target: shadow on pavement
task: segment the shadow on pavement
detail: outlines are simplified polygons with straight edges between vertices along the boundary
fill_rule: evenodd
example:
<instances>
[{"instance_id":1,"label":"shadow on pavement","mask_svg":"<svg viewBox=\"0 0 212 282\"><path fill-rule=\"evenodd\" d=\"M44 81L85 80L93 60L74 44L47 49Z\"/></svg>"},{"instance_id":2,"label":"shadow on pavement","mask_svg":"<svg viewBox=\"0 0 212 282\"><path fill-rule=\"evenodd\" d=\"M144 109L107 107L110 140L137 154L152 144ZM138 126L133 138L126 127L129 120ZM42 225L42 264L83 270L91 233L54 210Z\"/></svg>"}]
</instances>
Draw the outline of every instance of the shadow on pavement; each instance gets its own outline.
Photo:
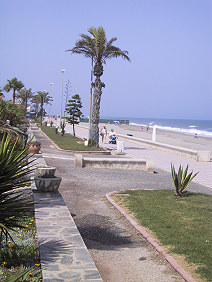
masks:
<instances>
[{"instance_id":1,"label":"shadow on pavement","mask_svg":"<svg viewBox=\"0 0 212 282\"><path fill-rule=\"evenodd\" d=\"M89 214L82 218L75 221L78 229L88 249L93 249L114 250L117 248L128 246L126 247L132 247L136 242L132 240L129 236L122 235L123 231L116 226L114 226L107 216L102 216L95 214Z\"/></svg>"}]
</instances>

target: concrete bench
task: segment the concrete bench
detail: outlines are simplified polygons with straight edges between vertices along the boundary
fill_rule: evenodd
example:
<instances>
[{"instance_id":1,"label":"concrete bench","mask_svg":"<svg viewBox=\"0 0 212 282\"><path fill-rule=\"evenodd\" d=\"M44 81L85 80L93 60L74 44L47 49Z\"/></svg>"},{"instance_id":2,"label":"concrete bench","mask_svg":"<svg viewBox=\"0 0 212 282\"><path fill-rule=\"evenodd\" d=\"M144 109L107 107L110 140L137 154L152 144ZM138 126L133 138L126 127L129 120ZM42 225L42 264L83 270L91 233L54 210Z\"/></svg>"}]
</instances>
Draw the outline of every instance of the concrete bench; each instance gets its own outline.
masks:
<instances>
[{"instance_id":1,"label":"concrete bench","mask_svg":"<svg viewBox=\"0 0 212 282\"><path fill-rule=\"evenodd\" d=\"M80 154L76 154L74 158L74 166L79 168L86 167L100 168L119 169L142 170L149 172L153 172L154 170L153 163L148 159L141 159L121 158L111 158L97 157L99 158L91 157L84 157Z\"/></svg>"}]
</instances>

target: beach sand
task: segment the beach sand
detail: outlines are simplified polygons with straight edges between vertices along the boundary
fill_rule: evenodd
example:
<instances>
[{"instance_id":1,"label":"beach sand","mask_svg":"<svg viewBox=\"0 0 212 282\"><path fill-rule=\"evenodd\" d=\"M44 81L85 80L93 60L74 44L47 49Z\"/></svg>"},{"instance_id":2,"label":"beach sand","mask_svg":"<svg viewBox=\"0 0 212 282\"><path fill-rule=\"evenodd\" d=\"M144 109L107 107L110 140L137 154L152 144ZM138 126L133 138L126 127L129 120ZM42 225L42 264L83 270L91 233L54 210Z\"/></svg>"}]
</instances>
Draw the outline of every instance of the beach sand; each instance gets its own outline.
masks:
<instances>
[{"instance_id":1,"label":"beach sand","mask_svg":"<svg viewBox=\"0 0 212 282\"><path fill-rule=\"evenodd\" d=\"M198 136L198 138L194 138L194 135L185 134L172 131L157 129L156 132L156 142L173 145L182 147L194 150L211 151L212 153L212 138ZM145 126L142 132L140 126L132 125L128 125L122 124L124 125L104 124L99 124L99 128L101 129L103 125L106 125L108 132L109 132L111 128L113 128L117 134L122 134L124 135L131 134L134 136L132 137L140 138L148 140L152 140L152 131L151 127L147 132ZM88 126L88 124L82 123L80 124Z\"/></svg>"}]
</instances>

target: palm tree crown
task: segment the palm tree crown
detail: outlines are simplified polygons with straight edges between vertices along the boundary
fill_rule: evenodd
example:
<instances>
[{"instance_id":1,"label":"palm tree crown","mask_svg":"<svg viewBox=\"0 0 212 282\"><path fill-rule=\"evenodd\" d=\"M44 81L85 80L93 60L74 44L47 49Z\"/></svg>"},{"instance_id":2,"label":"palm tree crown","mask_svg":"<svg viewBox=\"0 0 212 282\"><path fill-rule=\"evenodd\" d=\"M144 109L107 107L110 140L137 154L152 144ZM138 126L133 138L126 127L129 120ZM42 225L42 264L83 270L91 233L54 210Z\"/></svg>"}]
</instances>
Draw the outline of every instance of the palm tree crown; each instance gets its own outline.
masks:
<instances>
[{"instance_id":1,"label":"palm tree crown","mask_svg":"<svg viewBox=\"0 0 212 282\"><path fill-rule=\"evenodd\" d=\"M107 42L106 35L104 30L101 26L97 28L93 27L89 28L88 31L92 36L92 37L88 35L84 34L80 34L81 38L76 43L74 48L68 50L66 51L71 51L72 53L83 54L87 57L89 57L93 59L95 64L96 63L101 64L106 62L106 60L112 58L121 56L121 57L130 61L130 59L128 56L128 52L124 51L119 48L112 45L115 40L116 42L117 38L113 37L108 41Z\"/></svg>"},{"instance_id":2,"label":"palm tree crown","mask_svg":"<svg viewBox=\"0 0 212 282\"><path fill-rule=\"evenodd\" d=\"M24 85L20 80L19 82L15 76L14 78L10 80L6 80L9 82L4 86L4 90L7 92L10 92L8 91L13 90L13 104L15 103L15 99L16 95L15 95L16 93L14 92L19 91L24 87Z\"/></svg>"},{"instance_id":3,"label":"palm tree crown","mask_svg":"<svg viewBox=\"0 0 212 282\"><path fill-rule=\"evenodd\" d=\"M17 98L21 100L22 105L26 106L25 107L25 111L27 110L28 102L33 96L33 93L31 88L27 90L25 87L23 90L22 88L16 96Z\"/></svg>"}]
</instances>

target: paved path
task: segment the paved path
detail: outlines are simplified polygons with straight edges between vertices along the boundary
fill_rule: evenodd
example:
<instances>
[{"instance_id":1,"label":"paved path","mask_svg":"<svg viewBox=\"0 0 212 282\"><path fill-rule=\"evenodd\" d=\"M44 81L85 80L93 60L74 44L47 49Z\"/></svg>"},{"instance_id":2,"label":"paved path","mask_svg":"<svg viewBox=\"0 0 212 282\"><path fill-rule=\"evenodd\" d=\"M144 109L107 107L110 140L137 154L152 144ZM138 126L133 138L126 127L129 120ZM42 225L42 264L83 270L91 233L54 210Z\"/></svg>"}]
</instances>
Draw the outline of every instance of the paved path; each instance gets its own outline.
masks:
<instances>
[{"instance_id":1,"label":"paved path","mask_svg":"<svg viewBox=\"0 0 212 282\"><path fill-rule=\"evenodd\" d=\"M42 193L37 190L33 182L31 186L33 192L35 204L35 215L38 241L43 279L44 282L57 281L102 281L99 273L93 261L90 256L86 246L62 197L59 192L49 193ZM53 145L49 144L48 148L50 153L46 154L57 159L61 159L70 160L73 155L67 152L58 152ZM35 156L35 166L45 166L46 163L41 154ZM40 135L39 141L41 141L44 136ZM37 130L34 128L35 135Z\"/></svg>"},{"instance_id":2,"label":"paved path","mask_svg":"<svg viewBox=\"0 0 212 282\"><path fill-rule=\"evenodd\" d=\"M184 168L188 164L190 169L194 171L194 173L199 172L199 174L195 177L193 181L206 186L212 189L212 162L199 162L178 156L170 153L164 152L158 150L154 150L146 148L142 145L138 144L138 142L128 141L127 143L125 140L125 152L130 156L134 158L150 158L153 162L154 166L164 170L170 172L172 162L177 169L181 163ZM80 126L76 126L76 134L86 139L88 135L88 129ZM99 145L116 149L116 145L102 144ZM72 129L71 125L67 124L66 127L66 131L72 133Z\"/></svg>"}]
</instances>

